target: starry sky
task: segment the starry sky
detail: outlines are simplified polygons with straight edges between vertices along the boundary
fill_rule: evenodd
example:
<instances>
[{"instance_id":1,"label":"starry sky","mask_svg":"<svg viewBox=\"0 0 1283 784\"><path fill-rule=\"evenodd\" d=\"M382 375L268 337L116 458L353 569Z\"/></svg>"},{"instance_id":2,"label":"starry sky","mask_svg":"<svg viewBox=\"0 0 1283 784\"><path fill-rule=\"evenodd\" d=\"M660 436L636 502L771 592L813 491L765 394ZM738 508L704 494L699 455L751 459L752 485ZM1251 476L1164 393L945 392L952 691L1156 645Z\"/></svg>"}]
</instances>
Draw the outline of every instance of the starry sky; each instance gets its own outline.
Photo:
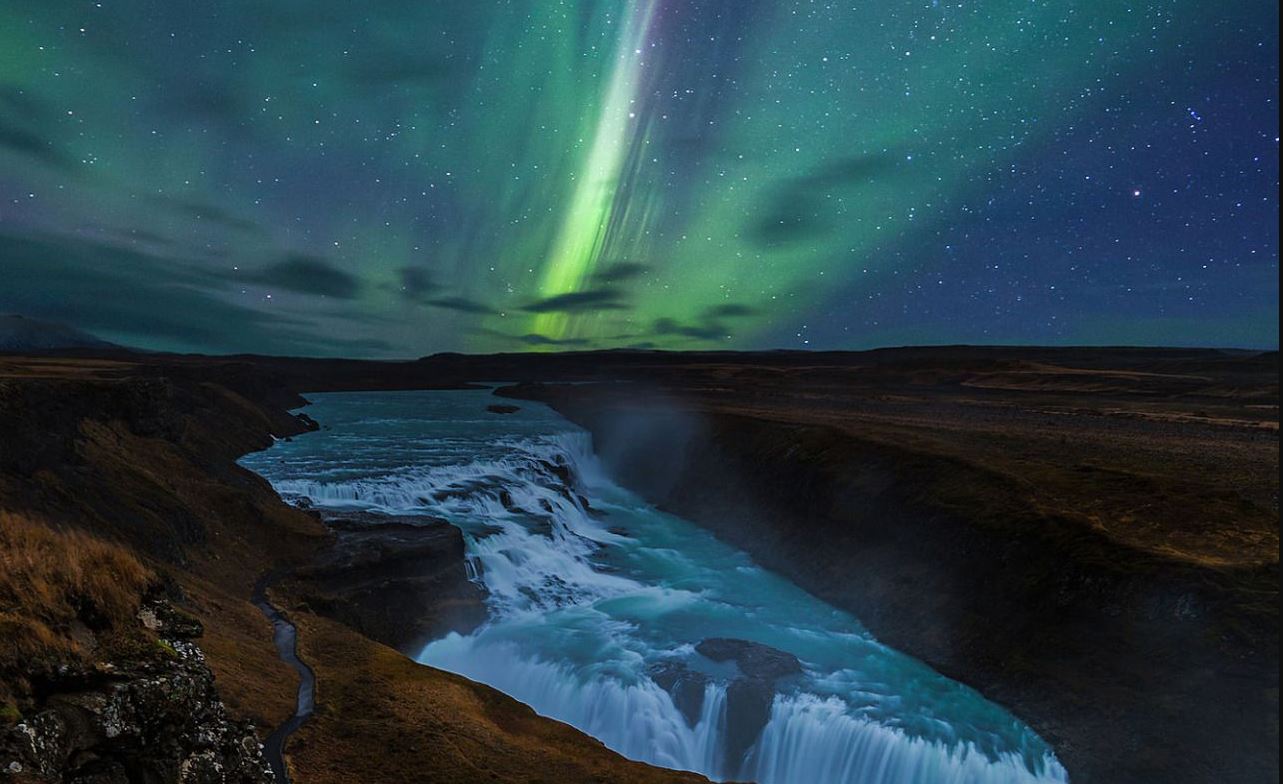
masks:
<instances>
[{"instance_id":1,"label":"starry sky","mask_svg":"<svg viewBox=\"0 0 1283 784\"><path fill-rule=\"evenodd\" d=\"M64 322L118 343L160 350L394 357L448 350L864 348L908 344L1134 344L1278 348L1278 4L1270 0L876 0L834 2L639 0L273 0L10 0L0 5L0 310Z\"/></svg>"}]
</instances>

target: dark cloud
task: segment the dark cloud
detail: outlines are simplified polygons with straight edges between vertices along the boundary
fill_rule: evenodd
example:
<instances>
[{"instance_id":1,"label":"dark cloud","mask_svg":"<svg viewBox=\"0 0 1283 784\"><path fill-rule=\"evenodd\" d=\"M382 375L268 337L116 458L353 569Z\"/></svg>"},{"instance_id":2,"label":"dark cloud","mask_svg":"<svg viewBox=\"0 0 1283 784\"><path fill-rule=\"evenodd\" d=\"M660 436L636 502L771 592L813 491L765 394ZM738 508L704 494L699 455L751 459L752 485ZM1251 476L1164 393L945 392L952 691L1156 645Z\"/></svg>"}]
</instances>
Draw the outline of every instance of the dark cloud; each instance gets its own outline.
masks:
<instances>
[{"instance_id":1,"label":"dark cloud","mask_svg":"<svg viewBox=\"0 0 1283 784\"><path fill-rule=\"evenodd\" d=\"M774 247L824 235L832 228L831 224L801 210L795 201L789 206L773 210L753 227L749 235L761 245L767 247Z\"/></svg>"},{"instance_id":2,"label":"dark cloud","mask_svg":"<svg viewBox=\"0 0 1283 784\"><path fill-rule=\"evenodd\" d=\"M326 261L318 257L296 254L262 269L248 279L263 286L271 286L299 293L343 299L352 299L358 294L360 286L357 278L332 266Z\"/></svg>"},{"instance_id":3,"label":"dark cloud","mask_svg":"<svg viewBox=\"0 0 1283 784\"><path fill-rule=\"evenodd\" d=\"M617 284L634 279L646 274L649 270L649 266L638 262L619 262L597 272L593 276L594 281L603 284Z\"/></svg>"},{"instance_id":4,"label":"dark cloud","mask_svg":"<svg viewBox=\"0 0 1283 784\"><path fill-rule=\"evenodd\" d=\"M0 87L0 149L7 150L16 155L29 158L57 169L71 170L79 164L74 156L52 141L56 127L56 120L53 109L44 101L11 87Z\"/></svg>"},{"instance_id":5,"label":"dark cloud","mask_svg":"<svg viewBox=\"0 0 1283 784\"><path fill-rule=\"evenodd\" d=\"M182 259L154 256L128 248L63 236L21 236L0 234L0 254L5 270L5 285L0 286L0 310L61 322L126 343L165 350L236 352L326 354L385 352L392 348L386 343L360 338L335 340L315 332L313 321L229 302L210 288L217 285L208 274L191 270Z\"/></svg>"},{"instance_id":6,"label":"dark cloud","mask_svg":"<svg viewBox=\"0 0 1283 784\"><path fill-rule=\"evenodd\" d=\"M769 192L757 217L749 228L749 235L761 245L771 247L794 243L821 236L835 229L836 222L830 214L832 199L828 198L834 191L886 178L897 170L901 159L891 152L853 156L820 164L807 173L781 181Z\"/></svg>"},{"instance_id":7,"label":"dark cloud","mask_svg":"<svg viewBox=\"0 0 1283 784\"><path fill-rule=\"evenodd\" d=\"M489 314L494 312L493 308L479 302L460 296L449 296L425 300L423 304L432 307L456 311L464 313L481 314Z\"/></svg>"},{"instance_id":8,"label":"dark cloud","mask_svg":"<svg viewBox=\"0 0 1283 784\"><path fill-rule=\"evenodd\" d=\"M428 273L420 267L404 267L399 270L400 282L399 291L405 299L419 302L429 295L439 290L439 287Z\"/></svg>"},{"instance_id":9,"label":"dark cloud","mask_svg":"<svg viewBox=\"0 0 1283 784\"><path fill-rule=\"evenodd\" d=\"M498 330L483 328L473 330L473 334L482 335L498 339L502 341L522 344L530 346L547 346L582 347L591 345L592 341L585 338L556 338L538 333L529 333L516 335Z\"/></svg>"},{"instance_id":10,"label":"dark cloud","mask_svg":"<svg viewBox=\"0 0 1283 784\"><path fill-rule=\"evenodd\" d=\"M185 217L201 221L209 221L233 229L251 234L265 234L263 227L253 221L236 215L220 207L179 197L152 196L152 200Z\"/></svg>"},{"instance_id":11,"label":"dark cloud","mask_svg":"<svg viewBox=\"0 0 1283 784\"><path fill-rule=\"evenodd\" d=\"M147 243L159 246L171 247L176 244L171 238L145 229L134 227L112 230L111 233L120 238L132 241Z\"/></svg>"},{"instance_id":12,"label":"dark cloud","mask_svg":"<svg viewBox=\"0 0 1283 784\"><path fill-rule=\"evenodd\" d=\"M75 167L77 163L70 155L52 144L40 135L10 122L0 116L0 149L4 149L21 156L30 158L57 169L69 170Z\"/></svg>"},{"instance_id":13,"label":"dark cloud","mask_svg":"<svg viewBox=\"0 0 1283 784\"><path fill-rule=\"evenodd\" d=\"M546 313L557 312L574 313L607 310L622 310L628 307L622 300L623 293L613 288L601 288L563 294L537 301L524 306L522 310L533 313Z\"/></svg>"},{"instance_id":14,"label":"dark cloud","mask_svg":"<svg viewBox=\"0 0 1283 784\"><path fill-rule=\"evenodd\" d=\"M716 320L722 318L731 318L746 317L755 315L759 312L756 308L740 303L726 303L708 308L704 312L704 317L708 320Z\"/></svg>"},{"instance_id":15,"label":"dark cloud","mask_svg":"<svg viewBox=\"0 0 1283 784\"><path fill-rule=\"evenodd\" d=\"M827 190L835 188L861 184L884 178L896 170L902 158L898 154L890 152L859 155L822 163L790 183L790 187L797 190L810 190L814 189Z\"/></svg>"},{"instance_id":16,"label":"dark cloud","mask_svg":"<svg viewBox=\"0 0 1283 784\"><path fill-rule=\"evenodd\" d=\"M671 318L661 318L653 322L652 329L658 335L671 336L675 335L702 340L712 340L724 338L729 333L726 328L714 322L709 322L698 324L685 324Z\"/></svg>"},{"instance_id":17,"label":"dark cloud","mask_svg":"<svg viewBox=\"0 0 1283 784\"><path fill-rule=\"evenodd\" d=\"M657 336L679 336L699 340L722 340L733 332L722 319L743 318L758 314L758 309L742 303L724 303L706 308L695 322L684 322L671 318L659 318L652 323L652 331Z\"/></svg>"},{"instance_id":18,"label":"dark cloud","mask_svg":"<svg viewBox=\"0 0 1283 784\"><path fill-rule=\"evenodd\" d=\"M514 336L512 338L528 345L551 346L583 346L588 345L590 341L582 338L554 338L544 335L536 333L530 333L520 336Z\"/></svg>"}]
</instances>

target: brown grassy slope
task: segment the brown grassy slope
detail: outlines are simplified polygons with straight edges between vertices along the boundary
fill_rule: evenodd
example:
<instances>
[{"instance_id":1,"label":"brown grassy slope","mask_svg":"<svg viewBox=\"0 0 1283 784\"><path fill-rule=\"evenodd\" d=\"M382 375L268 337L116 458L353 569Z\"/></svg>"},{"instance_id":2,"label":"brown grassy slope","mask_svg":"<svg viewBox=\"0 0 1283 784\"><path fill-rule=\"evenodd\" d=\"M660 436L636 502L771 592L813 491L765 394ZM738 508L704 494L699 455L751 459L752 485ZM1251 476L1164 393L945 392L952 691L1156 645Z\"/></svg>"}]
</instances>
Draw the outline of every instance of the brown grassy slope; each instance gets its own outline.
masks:
<instances>
[{"instance_id":1,"label":"brown grassy slope","mask_svg":"<svg viewBox=\"0 0 1283 784\"><path fill-rule=\"evenodd\" d=\"M299 427L290 417L274 414L222 385L203 380L176 381L120 363L33 360L30 367L11 359L0 363L0 508L31 515L66 529L85 531L120 544L183 588L208 631L202 642L230 706L263 727L273 727L292 712L294 673L275 656L269 624L247 600L255 578L273 567L305 560L324 541L325 531L314 519L282 505L265 482L231 463L235 456L270 443L270 432L286 433Z\"/></svg>"},{"instance_id":2,"label":"brown grassy slope","mask_svg":"<svg viewBox=\"0 0 1283 784\"><path fill-rule=\"evenodd\" d=\"M20 515L0 511L0 715L11 717L32 698L33 691L64 666L85 667L112 654L112 649L145 644L135 616L148 589L154 584L155 575L126 550L78 531L58 531Z\"/></svg>"},{"instance_id":3,"label":"brown grassy slope","mask_svg":"<svg viewBox=\"0 0 1283 784\"><path fill-rule=\"evenodd\" d=\"M971 466L996 478L979 496L966 487L941 487L943 504L960 505L1000 526L1016 506L1038 519L1054 514L1101 533L1123 547L1195 564L1233 566L1278 563L1278 355L1256 358L1169 358L1164 352L1111 354L1105 350L1062 358L1088 365L1082 368L1043 360L952 360L945 349L938 357L900 363L861 364L856 354L850 367L773 368L733 363L696 365L651 375L679 407L804 426L832 427L856 439Z\"/></svg>"}]
</instances>

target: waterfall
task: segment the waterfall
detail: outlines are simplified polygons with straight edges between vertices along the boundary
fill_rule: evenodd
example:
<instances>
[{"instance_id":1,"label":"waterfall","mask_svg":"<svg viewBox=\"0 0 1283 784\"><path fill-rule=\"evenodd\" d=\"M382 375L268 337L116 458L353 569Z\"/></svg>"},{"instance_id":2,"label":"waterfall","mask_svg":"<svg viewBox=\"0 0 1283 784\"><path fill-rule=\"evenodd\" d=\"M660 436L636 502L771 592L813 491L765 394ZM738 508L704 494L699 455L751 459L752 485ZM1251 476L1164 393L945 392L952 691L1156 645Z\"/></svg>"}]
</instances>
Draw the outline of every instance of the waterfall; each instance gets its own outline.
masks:
<instances>
[{"instance_id":1,"label":"waterfall","mask_svg":"<svg viewBox=\"0 0 1283 784\"><path fill-rule=\"evenodd\" d=\"M1067 775L1057 762L1042 759L1041 754L1031 759L1009 752L990 758L968 743L955 747L911 737L877 723L850 716L843 701L804 693L788 698L778 698L773 705L771 718L754 750L739 773L741 778L767 784L790 782L881 782L885 784L912 784L923 781L938 784L994 784L1034 780L1066 783Z\"/></svg>"},{"instance_id":2,"label":"waterfall","mask_svg":"<svg viewBox=\"0 0 1283 784\"><path fill-rule=\"evenodd\" d=\"M592 452L590 437L561 421L554 432L513 436L496 429L403 447L393 439L370 454L407 449L408 463L380 453L367 471L353 469L351 453L309 463L307 470L271 479L283 497L308 498L313 505L445 518L464 531L470 574L488 590L490 621L468 636L453 634L425 646L419 661L486 683L532 706L537 712L569 723L630 758L725 779L781 784L821 782L972 784L1067 781L1067 775L1041 739L999 707L873 640L853 619L807 595L689 523L664 515L610 482ZM740 638L797 656L803 671L777 681L752 681L748 691L761 695L761 725L748 744L733 747L728 716L743 715L730 686L749 677L733 663L715 662L696 652L697 643L708 637ZM685 692L658 676L661 671L680 674Z\"/></svg>"},{"instance_id":3,"label":"waterfall","mask_svg":"<svg viewBox=\"0 0 1283 784\"><path fill-rule=\"evenodd\" d=\"M453 633L446 638L428 645L421 660L491 686L532 706L539 713L559 719L601 740L609 747L625 756L665 767L714 774L721 758L719 742L725 720L725 688L711 683L706 686L701 714L693 726L688 724L667 693L645 677L628 684L617 677L606 676L588 679L566 667L526 658L512 645L482 642Z\"/></svg>"}]
</instances>

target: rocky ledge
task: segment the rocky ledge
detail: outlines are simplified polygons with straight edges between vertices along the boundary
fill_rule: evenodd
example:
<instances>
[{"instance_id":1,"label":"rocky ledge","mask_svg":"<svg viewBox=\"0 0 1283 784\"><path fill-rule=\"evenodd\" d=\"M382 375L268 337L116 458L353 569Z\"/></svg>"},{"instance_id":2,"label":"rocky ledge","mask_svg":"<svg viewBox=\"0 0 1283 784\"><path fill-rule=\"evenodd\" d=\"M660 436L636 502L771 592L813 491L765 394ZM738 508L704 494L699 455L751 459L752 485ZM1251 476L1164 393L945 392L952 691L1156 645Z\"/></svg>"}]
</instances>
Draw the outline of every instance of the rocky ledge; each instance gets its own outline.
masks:
<instances>
[{"instance_id":1,"label":"rocky ledge","mask_svg":"<svg viewBox=\"0 0 1283 784\"><path fill-rule=\"evenodd\" d=\"M464 540L459 529L445 521L425 516L395 516L366 512L326 513L319 515L335 536L333 545L318 557L316 564L299 569L289 579L290 592L310 610L340 622L377 641L406 652L415 653L425 641L454 630L466 634L486 619L484 590L467 578Z\"/></svg>"},{"instance_id":2,"label":"rocky ledge","mask_svg":"<svg viewBox=\"0 0 1283 784\"><path fill-rule=\"evenodd\" d=\"M803 672L801 663L794 655L760 643L735 638L707 638L694 647L697 654L717 664L734 663L736 675L730 680L726 696L727 729L723 752L726 767L731 770L757 740L770 717L771 709L780 681ZM679 660L662 662L651 670L651 676L658 685L667 691L692 727L698 722L703 706L708 675Z\"/></svg>"},{"instance_id":3,"label":"rocky ledge","mask_svg":"<svg viewBox=\"0 0 1283 784\"><path fill-rule=\"evenodd\" d=\"M184 784L256 784L274 782L252 724L231 719L216 689L214 677L194 639L202 633L200 623L160 599L145 604L137 615L140 624L155 635L151 647L141 647L130 656L84 666L63 666L53 677L39 684L39 704L0 735L0 780L76 784L125 784L133 782L180 782Z\"/></svg>"}]
</instances>

